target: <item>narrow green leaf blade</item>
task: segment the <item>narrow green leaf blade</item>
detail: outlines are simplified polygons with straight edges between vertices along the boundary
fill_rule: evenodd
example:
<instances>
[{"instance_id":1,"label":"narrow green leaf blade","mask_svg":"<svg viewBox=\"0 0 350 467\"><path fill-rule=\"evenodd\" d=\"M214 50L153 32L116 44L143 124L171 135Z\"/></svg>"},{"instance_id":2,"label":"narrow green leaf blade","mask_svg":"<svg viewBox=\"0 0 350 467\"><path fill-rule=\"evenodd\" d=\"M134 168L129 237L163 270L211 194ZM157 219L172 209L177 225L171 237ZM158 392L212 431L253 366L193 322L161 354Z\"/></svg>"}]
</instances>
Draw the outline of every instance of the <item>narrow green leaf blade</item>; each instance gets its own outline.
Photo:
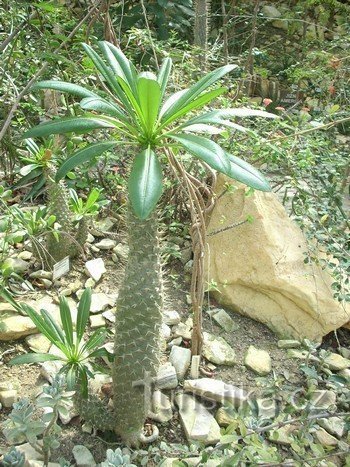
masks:
<instances>
[{"instance_id":1,"label":"narrow green leaf blade","mask_svg":"<svg viewBox=\"0 0 350 467\"><path fill-rule=\"evenodd\" d=\"M55 134L61 134L74 132L77 133L86 133L92 130L104 128L115 128L115 125L110 121L105 120L93 117L71 117L67 118L61 118L57 119L37 125L24 133L23 138L32 137L43 137Z\"/></svg>"},{"instance_id":2,"label":"narrow green leaf blade","mask_svg":"<svg viewBox=\"0 0 350 467\"><path fill-rule=\"evenodd\" d=\"M86 288L82 295L78 306L77 319L76 328L77 342L79 343L84 335L85 329L89 319L91 303L91 288Z\"/></svg>"},{"instance_id":3,"label":"narrow green leaf blade","mask_svg":"<svg viewBox=\"0 0 350 467\"><path fill-rule=\"evenodd\" d=\"M81 350L83 354L86 350L88 352L103 344L106 334L106 330L102 328L99 328L94 332L83 346Z\"/></svg>"},{"instance_id":4,"label":"narrow green leaf blade","mask_svg":"<svg viewBox=\"0 0 350 467\"><path fill-rule=\"evenodd\" d=\"M230 163L223 149L215 142L201 136L182 133L184 134L173 135L169 135L169 137L181 143L181 144L188 152L207 163L212 168L222 173L226 174L230 174Z\"/></svg>"},{"instance_id":5,"label":"narrow green leaf blade","mask_svg":"<svg viewBox=\"0 0 350 467\"><path fill-rule=\"evenodd\" d=\"M113 117L116 117L122 120L122 121L127 119L126 115L122 110L117 104L111 103L102 98L98 97L88 97L81 100L80 105L82 109L87 110L91 110L103 113Z\"/></svg>"},{"instance_id":6,"label":"narrow green leaf blade","mask_svg":"<svg viewBox=\"0 0 350 467\"><path fill-rule=\"evenodd\" d=\"M160 69L158 75L157 80L159 84L161 89L161 93L160 100L162 101L165 94L166 88L168 82L172 67L172 61L170 57L166 57L163 62Z\"/></svg>"},{"instance_id":7,"label":"narrow green leaf blade","mask_svg":"<svg viewBox=\"0 0 350 467\"><path fill-rule=\"evenodd\" d=\"M59 306L62 325L68 345L71 346L73 345L73 326L70 309L67 301L65 297L61 295Z\"/></svg>"},{"instance_id":8,"label":"narrow green leaf blade","mask_svg":"<svg viewBox=\"0 0 350 467\"><path fill-rule=\"evenodd\" d=\"M118 141L107 141L99 143L91 144L76 152L63 163L58 170L56 176L56 181L58 181L64 177L68 172L86 162L90 161L94 158L100 156L104 152L115 147L118 143Z\"/></svg>"},{"instance_id":9,"label":"narrow green leaf blade","mask_svg":"<svg viewBox=\"0 0 350 467\"><path fill-rule=\"evenodd\" d=\"M45 80L35 83L31 88L31 90L44 89L49 89L56 90L62 92L66 92L72 95L77 96L82 98L89 97L98 97L97 94L79 85L67 82L56 80Z\"/></svg>"},{"instance_id":10,"label":"narrow green leaf blade","mask_svg":"<svg viewBox=\"0 0 350 467\"><path fill-rule=\"evenodd\" d=\"M253 188L262 191L267 192L272 191L268 181L266 179L261 173L250 164L235 156L228 153L225 153L230 162L230 170L227 174L232 178Z\"/></svg>"},{"instance_id":11,"label":"narrow green leaf blade","mask_svg":"<svg viewBox=\"0 0 350 467\"><path fill-rule=\"evenodd\" d=\"M138 79L138 88L139 100L142 114L143 114L145 123L147 130L151 133L158 116L161 97L161 89L157 81L152 79L142 77Z\"/></svg>"},{"instance_id":12,"label":"narrow green leaf blade","mask_svg":"<svg viewBox=\"0 0 350 467\"><path fill-rule=\"evenodd\" d=\"M129 195L131 204L136 215L141 219L146 219L155 207L162 193L162 172L160 164L154 152L149 148L148 148L135 157L128 184Z\"/></svg>"},{"instance_id":13,"label":"narrow green leaf blade","mask_svg":"<svg viewBox=\"0 0 350 467\"><path fill-rule=\"evenodd\" d=\"M20 355L15 357L9 361L10 366L11 365L22 364L34 363L38 363L48 361L54 361L61 360L59 357L52 354L34 353L29 353L31 354Z\"/></svg>"}]
</instances>

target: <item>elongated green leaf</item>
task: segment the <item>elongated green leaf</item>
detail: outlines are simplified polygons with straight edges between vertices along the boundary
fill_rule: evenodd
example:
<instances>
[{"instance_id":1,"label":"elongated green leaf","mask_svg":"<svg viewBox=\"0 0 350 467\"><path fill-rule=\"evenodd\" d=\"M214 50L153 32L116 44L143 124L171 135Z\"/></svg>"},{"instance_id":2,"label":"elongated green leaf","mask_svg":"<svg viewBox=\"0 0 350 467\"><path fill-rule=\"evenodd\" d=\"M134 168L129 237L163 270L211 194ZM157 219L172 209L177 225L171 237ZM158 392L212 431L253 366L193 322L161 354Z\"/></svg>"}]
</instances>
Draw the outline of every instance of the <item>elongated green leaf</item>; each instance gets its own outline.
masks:
<instances>
[{"instance_id":1,"label":"elongated green leaf","mask_svg":"<svg viewBox=\"0 0 350 467\"><path fill-rule=\"evenodd\" d=\"M52 354L34 353L29 353L31 354L20 355L15 357L9 361L9 365L23 364L36 363L48 361L56 361L61 359L59 357Z\"/></svg>"},{"instance_id":2,"label":"elongated green leaf","mask_svg":"<svg viewBox=\"0 0 350 467\"><path fill-rule=\"evenodd\" d=\"M148 148L135 157L128 184L129 195L131 204L136 215L142 219L146 219L155 207L162 193L162 172L160 164L154 152L149 148Z\"/></svg>"},{"instance_id":3,"label":"elongated green leaf","mask_svg":"<svg viewBox=\"0 0 350 467\"><path fill-rule=\"evenodd\" d=\"M57 341L63 345L63 350L66 355L67 351L66 353L65 343L65 337L63 332L60 326L53 318L50 313L43 309L40 309L40 313L48 327L50 328L52 335L55 335L55 345L57 345Z\"/></svg>"},{"instance_id":4,"label":"elongated green leaf","mask_svg":"<svg viewBox=\"0 0 350 467\"><path fill-rule=\"evenodd\" d=\"M39 148L38 146L33 139L30 138L25 140L24 141L29 151L32 155L35 155L39 153Z\"/></svg>"},{"instance_id":5,"label":"elongated green leaf","mask_svg":"<svg viewBox=\"0 0 350 467\"><path fill-rule=\"evenodd\" d=\"M81 86L72 83L55 80L44 80L46 81L41 81L34 84L31 88L31 90L44 89L50 89L68 93L82 98L87 97L98 97L97 94Z\"/></svg>"},{"instance_id":6,"label":"elongated green leaf","mask_svg":"<svg viewBox=\"0 0 350 467\"><path fill-rule=\"evenodd\" d=\"M181 144L188 152L207 163L211 167L220 172L226 174L230 174L230 163L223 149L216 143L204 137L190 134L180 134L176 135L169 135L169 137L181 143Z\"/></svg>"},{"instance_id":7,"label":"elongated green leaf","mask_svg":"<svg viewBox=\"0 0 350 467\"><path fill-rule=\"evenodd\" d=\"M66 369L68 370L66 375L67 389L71 391L71 390L75 390L77 374L77 366L75 365L71 365Z\"/></svg>"},{"instance_id":8,"label":"elongated green leaf","mask_svg":"<svg viewBox=\"0 0 350 467\"><path fill-rule=\"evenodd\" d=\"M164 103L160 111L160 118L163 119L163 115L182 97L188 90L189 89L185 89L176 92L168 97L166 101Z\"/></svg>"},{"instance_id":9,"label":"elongated green leaf","mask_svg":"<svg viewBox=\"0 0 350 467\"><path fill-rule=\"evenodd\" d=\"M115 73L128 83L136 98L137 95L137 90L136 86L137 80L137 72L134 66L127 58L119 48L107 41L102 41L104 42L99 42L99 46L107 59L109 64Z\"/></svg>"},{"instance_id":10,"label":"elongated green leaf","mask_svg":"<svg viewBox=\"0 0 350 467\"><path fill-rule=\"evenodd\" d=\"M23 136L24 138L31 137L43 137L55 134L61 134L73 132L78 133L86 133L92 130L103 128L114 128L117 126L107 119L91 117L70 117L68 118L61 118L40 124L25 132Z\"/></svg>"},{"instance_id":11,"label":"elongated green leaf","mask_svg":"<svg viewBox=\"0 0 350 467\"><path fill-rule=\"evenodd\" d=\"M37 177L43 173L43 171L41 167L38 168L30 172L26 175L21 178L19 178L21 179L12 186L15 188L17 188L25 185L29 182Z\"/></svg>"},{"instance_id":12,"label":"elongated green leaf","mask_svg":"<svg viewBox=\"0 0 350 467\"><path fill-rule=\"evenodd\" d=\"M96 143L88 146L76 152L64 162L58 170L56 176L56 181L58 181L64 177L68 172L84 163L92 160L96 157L100 156L104 152L115 147L118 143L118 141L104 141L106 142Z\"/></svg>"},{"instance_id":13,"label":"elongated green leaf","mask_svg":"<svg viewBox=\"0 0 350 467\"><path fill-rule=\"evenodd\" d=\"M209 73L192 86L175 102L169 108L163 115L162 122L167 120L174 114L191 101L197 97L204 91L225 75L237 67L237 65L226 65Z\"/></svg>"},{"instance_id":14,"label":"elongated green leaf","mask_svg":"<svg viewBox=\"0 0 350 467\"><path fill-rule=\"evenodd\" d=\"M204 106L205 105L210 102L217 97L221 95L226 92L226 88L218 88L203 94L198 98L193 100L186 105L181 108L178 112L174 113L166 120L162 119L162 124L160 128L163 128L168 125L175 120L192 111Z\"/></svg>"},{"instance_id":15,"label":"elongated green leaf","mask_svg":"<svg viewBox=\"0 0 350 467\"><path fill-rule=\"evenodd\" d=\"M248 186L258 190L268 192L272 190L268 182L262 174L256 169L248 163L237 157L228 153L225 153L230 162L230 170L227 175L236 180L247 185Z\"/></svg>"},{"instance_id":16,"label":"elongated green leaf","mask_svg":"<svg viewBox=\"0 0 350 467\"><path fill-rule=\"evenodd\" d=\"M0 287L0 297L1 297L11 305L12 305L14 309L15 309L19 312L23 312L23 310L22 306L17 303L14 299L10 292L5 288L4 287Z\"/></svg>"},{"instance_id":17,"label":"elongated green leaf","mask_svg":"<svg viewBox=\"0 0 350 467\"><path fill-rule=\"evenodd\" d=\"M223 130L214 126L206 124L192 124L194 125L182 126L182 129L186 131L186 132L201 133L205 133L213 135L222 133Z\"/></svg>"},{"instance_id":18,"label":"elongated green leaf","mask_svg":"<svg viewBox=\"0 0 350 467\"><path fill-rule=\"evenodd\" d=\"M77 319L76 327L77 343L79 343L84 335L85 329L89 319L91 303L91 288L86 288L82 295L78 306Z\"/></svg>"},{"instance_id":19,"label":"elongated green leaf","mask_svg":"<svg viewBox=\"0 0 350 467\"><path fill-rule=\"evenodd\" d=\"M144 128L146 128L145 123L145 119L141 110L138 100L134 95L130 87L129 86L122 78L118 77L118 81L127 98L130 105L132 109L132 114L136 114L138 117L140 122Z\"/></svg>"},{"instance_id":20,"label":"elongated green leaf","mask_svg":"<svg viewBox=\"0 0 350 467\"><path fill-rule=\"evenodd\" d=\"M264 111L259 110L244 108L238 108L236 109L227 109L215 110L195 117L186 122L186 125L199 124L205 123L210 124L218 124L224 126L230 127L239 131L246 132L249 131L241 126L235 123L230 122L229 119L237 117L245 118L246 117L256 117L275 118L279 118L275 115Z\"/></svg>"},{"instance_id":21,"label":"elongated green leaf","mask_svg":"<svg viewBox=\"0 0 350 467\"><path fill-rule=\"evenodd\" d=\"M89 358L104 357L106 357L109 361L113 361L114 356L104 348L100 348L95 350L89 354Z\"/></svg>"},{"instance_id":22,"label":"elongated green leaf","mask_svg":"<svg viewBox=\"0 0 350 467\"><path fill-rule=\"evenodd\" d=\"M97 53L87 44L83 43L82 45L85 51L90 58L93 62L96 68L105 79L110 89L129 111L131 111L131 108L121 88L117 78L114 75L112 70L108 67Z\"/></svg>"},{"instance_id":23,"label":"elongated green leaf","mask_svg":"<svg viewBox=\"0 0 350 467\"><path fill-rule=\"evenodd\" d=\"M80 103L81 108L85 110L92 110L106 114L111 116L116 117L122 120L128 120L125 114L122 110L117 104L111 103L99 97L88 97L83 99Z\"/></svg>"},{"instance_id":24,"label":"elongated green leaf","mask_svg":"<svg viewBox=\"0 0 350 467\"><path fill-rule=\"evenodd\" d=\"M87 352L89 352L99 346L103 344L106 334L106 330L102 328L99 328L93 333L87 341L82 347L81 351L82 353Z\"/></svg>"},{"instance_id":25,"label":"elongated green leaf","mask_svg":"<svg viewBox=\"0 0 350 467\"><path fill-rule=\"evenodd\" d=\"M138 88L139 100L142 113L144 117L145 125L150 135L158 116L160 102L161 96L161 90L159 85L157 81L152 79L142 77L138 79Z\"/></svg>"},{"instance_id":26,"label":"elongated green leaf","mask_svg":"<svg viewBox=\"0 0 350 467\"><path fill-rule=\"evenodd\" d=\"M70 309L67 301L65 297L61 295L59 306L62 325L65 335L66 341L69 346L73 346L73 326Z\"/></svg>"},{"instance_id":27,"label":"elongated green leaf","mask_svg":"<svg viewBox=\"0 0 350 467\"><path fill-rule=\"evenodd\" d=\"M159 84L161 89L161 93L160 100L162 101L165 94L166 88L168 82L172 67L172 61L170 57L166 57L163 61L160 69L158 75L157 80Z\"/></svg>"}]
</instances>

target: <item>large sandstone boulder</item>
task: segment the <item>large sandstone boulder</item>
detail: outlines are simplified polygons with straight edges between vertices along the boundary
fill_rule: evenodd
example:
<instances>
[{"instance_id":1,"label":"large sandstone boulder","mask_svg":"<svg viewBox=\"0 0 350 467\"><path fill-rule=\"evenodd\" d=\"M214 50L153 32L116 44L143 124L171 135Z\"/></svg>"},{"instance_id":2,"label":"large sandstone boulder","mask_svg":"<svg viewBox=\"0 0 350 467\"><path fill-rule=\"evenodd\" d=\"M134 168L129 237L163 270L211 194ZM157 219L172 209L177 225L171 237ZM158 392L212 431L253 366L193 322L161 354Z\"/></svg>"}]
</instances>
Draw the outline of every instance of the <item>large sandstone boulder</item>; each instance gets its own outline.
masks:
<instances>
[{"instance_id":1,"label":"large sandstone boulder","mask_svg":"<svg viewBox=\"0 0 350 467\"><path fill-rule=\"evenodd\" d=\"M300 229L288 216L283 206L273 193L256 192L251 196L245 196L245 186L236 183L236 190L219 198L209 220L208 231L208 250L205 276L216 283L220 292L214 291L213 294L220 303L265 324L279 335L286 338L305 338L316 340L349 321L350 311L333 298L331 287L332 279L330 275L315 264L305 264L306 241ZM249 215L253 221L211 236L210 233L246 219ZM218 195L223 192L225 182L233 183L223 176L219 176L215 190Z\"/></svg>"}]
</instances>

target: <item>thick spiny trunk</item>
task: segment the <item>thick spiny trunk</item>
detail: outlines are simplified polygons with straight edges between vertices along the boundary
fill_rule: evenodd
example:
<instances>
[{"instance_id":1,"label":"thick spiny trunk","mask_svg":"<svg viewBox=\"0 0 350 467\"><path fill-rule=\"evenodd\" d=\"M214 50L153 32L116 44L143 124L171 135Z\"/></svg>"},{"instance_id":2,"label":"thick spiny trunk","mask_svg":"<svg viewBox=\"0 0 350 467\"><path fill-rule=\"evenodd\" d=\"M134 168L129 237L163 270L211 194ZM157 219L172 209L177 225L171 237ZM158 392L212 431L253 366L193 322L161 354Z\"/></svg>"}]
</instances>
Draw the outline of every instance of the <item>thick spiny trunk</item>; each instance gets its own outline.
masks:
<instances>
[{"instance_id":1,"label":"thick spiny trunk","mask_svg":"<svg viewBox=\"0 0 350 467\"><path fill-rule=\"evenodd\" d=\"M162 320L163 297L159 248L157 214L153 213L145 220L140 220L129 210L128 216L129 240L129 255L123 282L119 292L117 307L115 341L115 361L113 369L113 382L114 404L116 423L115 431L130 445L138 445L139 437L150 407L150 399L152 390L150 380L155 377L159 365L160 331Z\"/></svg>"}]
</instances>

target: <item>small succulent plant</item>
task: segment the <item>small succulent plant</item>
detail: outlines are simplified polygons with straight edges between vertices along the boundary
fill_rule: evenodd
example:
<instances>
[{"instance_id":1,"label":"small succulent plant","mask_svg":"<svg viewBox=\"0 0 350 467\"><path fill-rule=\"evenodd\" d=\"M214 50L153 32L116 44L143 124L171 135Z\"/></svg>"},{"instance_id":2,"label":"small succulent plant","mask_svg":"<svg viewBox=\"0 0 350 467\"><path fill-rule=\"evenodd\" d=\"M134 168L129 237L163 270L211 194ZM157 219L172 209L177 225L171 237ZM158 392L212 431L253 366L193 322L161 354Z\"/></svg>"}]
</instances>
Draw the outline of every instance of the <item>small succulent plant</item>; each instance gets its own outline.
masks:
<instances>
[{"instance_id":1,"label":"small succulent plant","mask_svg":"<svg viewBox=\"0 0 350 467\"><path fill-rule=\"evenodd\" d=\"M14 447L11 447L11 448L8 453L5 454L2 460L2 465L5 467L22 467L24 466L25 458L24 454L19 451Z\"/></svg>"},{"instance_id":2,"label":"small succulent plant","mask_svg":"<svg viewBox=\"0 0 350 467\"><path fill-rule=\"evenodd\" d=\"M107 456L105 461L100 464L100 467L112 467L117 466L132 467L136 467L136 465L131 463L130 459L130 455L126 454L123 454L123 453L120 448L119 448L114 451L110 449L107 450L106 455Z\"/></svg>"}]
</instances>

